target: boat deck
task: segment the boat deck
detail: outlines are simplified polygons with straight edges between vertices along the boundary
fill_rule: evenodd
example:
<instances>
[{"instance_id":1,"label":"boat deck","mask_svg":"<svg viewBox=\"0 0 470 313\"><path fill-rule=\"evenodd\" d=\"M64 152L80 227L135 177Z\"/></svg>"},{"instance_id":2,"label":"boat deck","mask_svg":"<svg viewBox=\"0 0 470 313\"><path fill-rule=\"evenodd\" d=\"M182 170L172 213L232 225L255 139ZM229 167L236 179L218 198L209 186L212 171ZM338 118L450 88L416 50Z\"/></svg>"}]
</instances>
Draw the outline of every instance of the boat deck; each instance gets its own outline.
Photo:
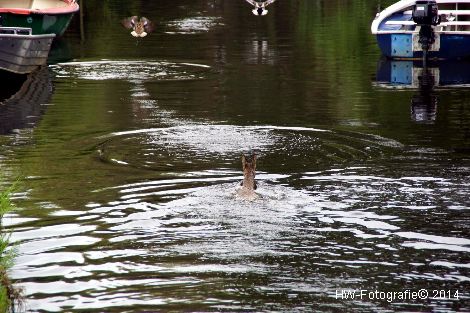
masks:
<instances>
[{"instance_id":1,"label":"boat deck","mask_svg":"<svg viewBox=\"0 0 470 313\"><path fill-rule=\"evenodd\" d=\"M414 27L415 24L412 19L412 14L396 13L386 19L380 24L379 29L381 31L390 31L405 30L406 25L407 26L413 26L413 27L408 30L414 30Z\"/></svg>"}]
</instances>

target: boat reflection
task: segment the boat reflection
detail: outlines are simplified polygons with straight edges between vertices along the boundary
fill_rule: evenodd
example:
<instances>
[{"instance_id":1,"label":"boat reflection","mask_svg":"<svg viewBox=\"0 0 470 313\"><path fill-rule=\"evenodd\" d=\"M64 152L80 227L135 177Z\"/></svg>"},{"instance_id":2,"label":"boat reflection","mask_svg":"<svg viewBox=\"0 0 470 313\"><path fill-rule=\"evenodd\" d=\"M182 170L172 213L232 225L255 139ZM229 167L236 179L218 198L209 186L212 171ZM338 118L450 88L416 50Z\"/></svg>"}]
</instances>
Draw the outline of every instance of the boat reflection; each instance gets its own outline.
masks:
<instances>
[{"instance_id":1,"label":"boat reflection","mask_svg":"<svg viewBox=\"0 0 470 313\"><path fill-rule=\"evenodd\" d=\"M470 62L449 61L435 62L429 63L427 67L423 67L422 61L403 61L386 59L382 59L379 63L377 73L377 80L376 85L381 88L396 89L417 89L411 100L411 119L417 122L431 123L436 120L439 99L437 89L462 88L470 87Z\"/></svg>"},{"instance_id":2,"label":"boat reflection","mask_svg":"<svg viewBox=\"0 0 470 313\"><path fill-rule=\"evenodd\" d=\"M42 67L27 75L14 74L9 72L4 71L0 72L0 79L2 82L2 87L0 90L0 134L8 134L16 132L21 129L34 127L44 112L45 108L44 104L47 104L53 92L50 74L47 67Z\"/></svg>"},{"instance_id":3,"label":"boat reflection","mask_svg":"<svg viewBox=\"0 0 470 313\"><path fill-rule=\"evenodd\" d=\"M434 90L438 78L439 72L428 68L425 68L420 71L421 72L416 74L418 82L417 83L419 92L412 97L411 104L411 116L414 121L419 122L432 122L436 120L436 115L437 110L438 98Z\"/></svg>"}]
</instances>

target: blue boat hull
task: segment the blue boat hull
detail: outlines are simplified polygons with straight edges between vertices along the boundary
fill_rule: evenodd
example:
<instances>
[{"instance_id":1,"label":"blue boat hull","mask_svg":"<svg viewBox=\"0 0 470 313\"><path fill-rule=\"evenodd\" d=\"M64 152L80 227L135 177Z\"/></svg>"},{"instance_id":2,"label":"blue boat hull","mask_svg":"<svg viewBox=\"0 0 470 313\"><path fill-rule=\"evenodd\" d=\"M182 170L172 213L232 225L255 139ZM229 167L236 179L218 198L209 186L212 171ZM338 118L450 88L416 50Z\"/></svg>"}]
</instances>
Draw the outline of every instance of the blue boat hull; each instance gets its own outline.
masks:
<instances>
[{"instance_id":1,"label":"blue boat hull","mask_svg":"<svg viewBox=\"0 0 470 313\"><path fill-rule=\"evenodd\" d=\"M377 41L382 52L386 57L395 59L412 58L422 58L422 51L413 51L413 43L412 34L399 33L393 34L377 34ZM470 58L470 35L462 34L445 34L440 34L440 47L438 51L429 51L428 54L430 58L448 59L455 59Z\"/></svg>"}]
</instances>

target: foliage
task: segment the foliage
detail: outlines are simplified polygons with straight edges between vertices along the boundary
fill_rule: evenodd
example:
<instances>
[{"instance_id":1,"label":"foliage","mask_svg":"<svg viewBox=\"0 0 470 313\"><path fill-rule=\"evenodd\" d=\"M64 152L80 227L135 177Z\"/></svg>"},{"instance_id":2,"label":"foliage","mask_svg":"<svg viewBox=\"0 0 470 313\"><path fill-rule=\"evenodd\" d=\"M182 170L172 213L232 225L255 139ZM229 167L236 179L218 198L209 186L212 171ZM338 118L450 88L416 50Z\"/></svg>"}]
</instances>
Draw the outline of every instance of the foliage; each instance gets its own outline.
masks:
<instances>
[{"instance_id":1,"label":"foliage","mask_svg":"<svg viewBox=\"0 0 470 313\"><path fill-rule=\"evenodd\" d=\"M16 186L16 184L14 184L5 190L0 192L0 227L2 227L2 219L4 215L5 214L12 211L14 207L11 200L11 195L13 192Z\"/></svg>"},{"instance_id":2,"label":"foliage","mask_svg":"<svg viewBox=\"0 0 470 313\"><path fill-rule=\"evenodd\" d=\"M5 190L0 192L0 313L11 311L15 311L12 309L21 305L22 299L21 290L13 286L7 274L8 269L12 267L15 254L15 248L10 246L10 235L5 232L3 228L2 221L5 214L14 210L14 206L11 200L11 195L16 187L16 183Z\"/></svg>"}]
</instances>

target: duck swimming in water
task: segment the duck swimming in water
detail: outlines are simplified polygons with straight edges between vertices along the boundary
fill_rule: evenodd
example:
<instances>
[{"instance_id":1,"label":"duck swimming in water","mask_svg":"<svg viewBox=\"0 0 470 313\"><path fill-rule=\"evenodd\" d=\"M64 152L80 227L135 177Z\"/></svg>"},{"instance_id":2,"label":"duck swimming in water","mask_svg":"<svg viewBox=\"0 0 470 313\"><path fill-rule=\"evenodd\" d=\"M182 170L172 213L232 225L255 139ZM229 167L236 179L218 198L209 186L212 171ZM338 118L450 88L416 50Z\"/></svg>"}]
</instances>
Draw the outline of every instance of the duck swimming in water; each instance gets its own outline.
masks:
<instances>
[{"instance_id":1,"label":"duck swimming in water","mask_svg":"<svg viewBox=\"0 0 470 313\"><path fill-rule=\"evenodd\" d=\"M145 17L141 17L139 21L138 16L133 16L122 20L121 22L124 27L128 29L132 29L131 35L135 37L144 37L148 35L148 33L153 32L154 30L154 26L152 22L148 19Z\"/></svg>"},{"instance_id":2,"label":"duck swimming in water","mask_svg":"<svg viewBox=\"0 0 470 313\"><path fill-rule=\"evenodd\" d=\"M269 11L265 8L269 5L276 1L276 0L257 1L255 0L245 0L249 3L254 6L254 9L252 10L253 14L259 16L263 16L267 14L268 12Z\"/></svg>"},{"instance_id":3,"label":"duck swimming in water","mask_svg":"<svg viewBox=\"0 0 470 313\"><path fill-rule=\"evenodd\" d=\"M237 194L242 198L246 200L250 200L251 201L256 199L260 196L254 191L258 188L255 180L256 162L256 153L250 152L246 154L242 154L242 165L244 176L244 178L240 188L237 190Z\"/></svg>"}]
</instances>

